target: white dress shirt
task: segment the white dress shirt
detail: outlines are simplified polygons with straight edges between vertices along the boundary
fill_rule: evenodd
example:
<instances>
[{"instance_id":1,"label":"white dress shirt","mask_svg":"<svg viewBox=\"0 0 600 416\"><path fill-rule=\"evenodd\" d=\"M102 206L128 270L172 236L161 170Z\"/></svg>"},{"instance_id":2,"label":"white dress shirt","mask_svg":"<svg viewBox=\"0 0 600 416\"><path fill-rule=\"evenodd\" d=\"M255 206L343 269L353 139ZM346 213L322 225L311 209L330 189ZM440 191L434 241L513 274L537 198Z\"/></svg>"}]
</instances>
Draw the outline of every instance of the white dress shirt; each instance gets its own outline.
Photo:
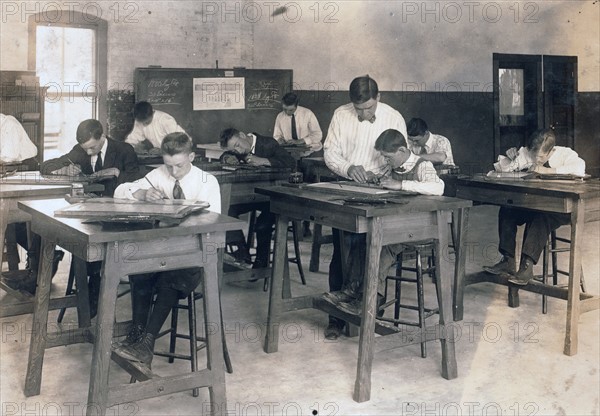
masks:
<instances>
[{"instance_id":1,"label":"white dress shirt","mask_svg":"<svg viewBox=\"0 0 600 416\"><path fill-rule=\"evenodd\" d=\"M378 174L383 173L386 167L385 159L374 148L375 143L380 134L387 129L394 129L399 131L407 138L407 132L405 120L400 113L385 103L378 102L375 114L375 122L360 121L352 103L341 106L334 112L324 144L324 159L329 169L341 176L348 178L348 170L352 165L361 166L366 170Z\"/></svg>"},{"instance_id":2,"label":"white dress shirt","mask_svg":"<svg viewBox=\"0 0 600 416\"><path fill-rule=\"evenodd\" d=\"M108 141L105 136L104 141L104 143L101 149L101 155L103 168L104 170L104 166L106 155L106 153L108 145ZM90 160L92 168L95 172L95 166L98 156L98 154L97 154L90 157Z\"/></svg>"},{"instance_id":3,"label":"white dress shirt","mask_svg":"<svg viewBox=\"0 0 600 416\"><path fill-rule=\"evenodd\" d=\"M443 195L445 185L442 179L440 179L432 163L429 161L424 160L417 165L417 161L420 159L417 155L411 154L410 156L400 167L395 169L402 171L402 174L409 174L414 170L414 180L402 180L401 190L414 192L425 195Z\"/></svg>"},{"instance_id":4,"label":"white dress shirt","mask_svg":"<svg viewBox=\"0 0 600 416\"><path fill-rule=\"evenodd\" d=\"M36 156L38 149L30 139L19 121L15 117L8 115L0 114L0 162L5 163L13 163L22 161Z\"/></svg>"},{"instance_id":5,"label":"white dress shirt","mask_svg":"<svg viewBox=\"0 0 600 416\"><path fill-rule=\"evenodd\" d=\"M221 213L221 205L220 186L215 176L196 167L192 166L190 170L179 182L186 200L205 201L210 204L209 210L217 213ZM119 185L114 192L114 198L129 199L137 199L132 195L140 189L147 190L153 187L160 191L170 199L173 199L173 190L176 179L171 176L165 165L161 166L149 172L145 177L135 181Z\"/></svg>"},{"instance_id":6,"label":"white dress shirt","mask_svg":"<svg viewBox=\"0 0 600 416\"><path fill-rule=\"evenodd\" d=\"M317 119L312 111L302 106L297 106L294 116L295 116L296 130L298 139L303 140L310 147L311 153L322 149L322 132ZM273 137L280 143L292 142L291 120L291 116L282 111L277 116L275 123Z\"/></svg>"},{"instance_id":7,"label":"white dress shirt","mask_svg":"<svg viewBox=\"0 0 600 416\"><path fill-rule=\"evenodd\" d=\"M147 139L155 148L160 148L162 141L167 134L175 132L185 132L183 128L179 126L175 119L170 115L164 112L155 109L151 124L145 126L136 120L132 131L124 141L134 146L142 142Z\"/></svg>"},{"instance_id":8,"label":"white dress shirt","mask_svg":"<svg viewBox=\"0 0 600 416\"><path fill-rule=\"evenodd\" d=\"M410 150L417 155L421 153L423 146L426 154L437 153L445 153L446 157L442 164L447 165L454 165L453 155L450 142L445 136L434 134L430 132L429 137L427 141L424 146L414 145L409 142Z\"/></svg>"},{"instance_id":9,"label":"white dress shirt","mask_svg":"<svg viewBox=\"0 0 600 416\"><path fill-rule=\"evenodd\" d=\"M581 176L585 176L585 161L578 156L577 152L568 147L558 146L554 146L547 162L549 167L554 168L557 174L571 174ZM536 164L536 160L533 159L527 147L521 147L518 151L517 155L512 161L505 156L499 156L498 161L494 165L495 170L501 172L514 172L529 169Z\"/></svg>"}]
</instances>

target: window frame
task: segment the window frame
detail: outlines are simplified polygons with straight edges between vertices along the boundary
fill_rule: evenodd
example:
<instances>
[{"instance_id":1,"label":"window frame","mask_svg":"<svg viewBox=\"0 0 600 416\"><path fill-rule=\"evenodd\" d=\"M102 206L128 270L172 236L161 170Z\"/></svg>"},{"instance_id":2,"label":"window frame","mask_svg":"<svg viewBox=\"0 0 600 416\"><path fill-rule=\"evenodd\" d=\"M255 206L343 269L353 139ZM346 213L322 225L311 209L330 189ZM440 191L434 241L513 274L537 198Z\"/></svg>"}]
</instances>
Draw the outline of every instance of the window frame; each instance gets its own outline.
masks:
<instances>
[{"instance_id":1,"label":"window frame","mask_svg":"<svg viewBox=\"0 0 600 416\"><path fill-rule=\"evenodd\" d=\"M61 13L60 18L50 20L48 14L44 12L28 16L28 70L36 71L36 58L37 26L54 26L70 28L81 28L90 29L95 31L95 54L94 58L95 68L95 78L97 86L95 96L96 98L94 106L94 117L102 123L106 131L106 125L108 117L108 105L107 98L102 96L107 94L107 65L108 59L107 46L108 24L106 20L102 19L97 16L75 11L71 11L68 13ZM80 96L76 94L73 96Z\"/></svg>"}]
</instances>

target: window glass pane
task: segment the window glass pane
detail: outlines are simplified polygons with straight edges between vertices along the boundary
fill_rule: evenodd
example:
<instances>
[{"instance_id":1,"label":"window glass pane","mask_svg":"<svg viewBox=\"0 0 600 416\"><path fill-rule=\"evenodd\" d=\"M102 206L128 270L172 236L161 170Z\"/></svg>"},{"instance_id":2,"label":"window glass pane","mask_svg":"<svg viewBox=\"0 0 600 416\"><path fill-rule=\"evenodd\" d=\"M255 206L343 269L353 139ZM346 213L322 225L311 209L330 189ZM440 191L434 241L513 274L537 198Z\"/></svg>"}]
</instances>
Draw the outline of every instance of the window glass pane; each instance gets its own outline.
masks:
<instances>
[{"instance_id":1,"label":"window glass pane","mask_svg":"<svg viewBox=\"0 0 600 416\"><path fill-rule=\"evenodd\" d=\"M61 98L53 102L46 101L45 110L45 160L57 157L68 152L77 143L76 138L76 131L80 122L91 117L93 109L93 105L90 98L76 97L65 98Z\"/></svg>"}]
</instances>

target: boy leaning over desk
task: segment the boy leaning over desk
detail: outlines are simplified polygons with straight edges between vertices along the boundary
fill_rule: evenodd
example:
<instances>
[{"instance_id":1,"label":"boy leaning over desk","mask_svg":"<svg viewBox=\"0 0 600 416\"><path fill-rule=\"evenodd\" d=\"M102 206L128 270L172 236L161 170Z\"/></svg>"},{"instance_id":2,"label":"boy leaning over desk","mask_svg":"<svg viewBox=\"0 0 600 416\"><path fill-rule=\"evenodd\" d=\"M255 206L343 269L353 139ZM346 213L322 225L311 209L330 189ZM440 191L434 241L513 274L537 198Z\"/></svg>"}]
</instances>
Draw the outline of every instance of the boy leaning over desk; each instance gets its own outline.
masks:
<instances>
[{"instance_id":1,"label":"boy leaning over desk","mask_svg":"<svg viewBox=\"0 0 600 416\"><path fill-rule=\"evenodd\" d=\"M186 298L198 285L202 276L202 268L189 268L186 269L130 276L132 288L132 315L133 325L125 340L113 346L115 353L126 359L150 366L153 356L154 340L172 309L180 299ZM209 211L221 213L221 200L219 184L214 176L192 165L195 155L192 149L192 141L186 133L177 132L168 134L161 143L164 164L148 173L145 177L134 182L121 184L115 191L114 197L145 201L155 201L163 199L184 199L198 201L205 201L210 204ZM152 296L154 292L158 293L152 309Z\"/></svg>"},{"instance_id":2,"label":"boy leaning over desk","mask_svg":"<svg viewBox=\"0 0 600 416\"><path fill-rule=\"evenodd\" d=\"M432 163L411 152L406 139L402 133L394 129L388 129L381 133L377 139L374 148L384 157L389 168L389 173L381 180L380 185L387 189L408 191L424 195L442 195L444 191L444 183L438 176ZM378 277L378 306L383 305L386 277L389 269L396 261L397 255L403 251L405 246L401 243L384 246L381 252ZM337 307L348 312L358 315L362 309L361 295L352 300L339 303ZM363 292L359 289L358 293Z\"/></svg>"},{"instance_id":3,"label":"boy leaning over desk","mask_svg":"<svg viewBox=\"0 0 600 416\"><path fill-rule=\"evenodd\" d=\"M569 214L553 213L544 213L524 209L501 206L499 213L498 223L499 241L499 249L502 259L495 265L482 267L485 271L496 275L507 274L511 276L509 281L518 285L527 285L533 277L533 265L537 263L550 233L561 226L571 223ZM583 177L585 173L585 163L573 149L555 145L556 137L553 129L537 130L530 136L527 147L521 147L518 151L514 148L508 150L506 157L500 156L498 161L494 166L497 171L506 172L512 172L524 170L545 174L570 174ZM515 255L517 226L525 224L521 259L519 270L515 266Z\"/></svg>"}]
</instances>

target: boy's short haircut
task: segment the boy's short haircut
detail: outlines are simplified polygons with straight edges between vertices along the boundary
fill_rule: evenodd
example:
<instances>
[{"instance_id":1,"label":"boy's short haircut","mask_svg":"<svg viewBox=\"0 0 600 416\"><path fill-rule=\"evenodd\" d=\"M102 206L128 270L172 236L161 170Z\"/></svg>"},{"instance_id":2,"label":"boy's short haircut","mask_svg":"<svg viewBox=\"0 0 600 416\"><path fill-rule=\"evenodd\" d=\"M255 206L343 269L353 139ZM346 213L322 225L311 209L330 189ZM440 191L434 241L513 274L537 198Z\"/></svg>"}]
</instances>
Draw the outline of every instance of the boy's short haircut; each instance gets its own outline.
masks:
<instances>
[{"instance_id":1,"label":"boy's short haircut","mask_svg":"<svg viewBox=\"0 0 600 416\"><path fill-rule=\"evenodd\" d=\"M349 89L349 94L351 102L355 104L361 104L370 100L371 99L376 99L379 93L377 82L367 75L366 76L356 77L351 83Z\"/></svg>"},{"instance_id":2,"label":"boy's short haircut","mask_svg":"<svg viewBox=\"0 0 600 416\"><path fill-rule=\"evenodd\" d=\"M80 123L77 129L76 134L76 139L79 144L83 144L92 139L99 140L103 133L103 128L101 124L98 120L92 119L88 119Z\"/></svg>"},{"instance_id":3,"label":"boy's short haircut","mask_svg":"<svg viewBox=\"0 0 600 416\"><path fill-rule=\"evenodd\" d=\"M530 136L527 147L532 151L536 153L540 151L547 152L551 150L555 146L556 142L556 137L553 129L538 129Z\"/></svg>"},{"instance_id":4,"label":"boy's short haircut","mask_svg":"<svg viewBox=\"0 0 600 416\"><path fill-rule=\"evenodd\" d=\"M296 93L291 92L286 94L282 97L282 103L287 106L297 106L299 102L299 98Z\"/></svg>"},{"instance_id":5,"label":"boy's short haircut","mask_svg":"<svg viewBox=\"0 0 600 416\"><path fill-rule=\"evenodd\" d=\"M402 147L407 147L406 139L402 133L397 130L393 129L388 129L380 134L375 143L375 150L382 152L389 153L395 153Z\"/></svg>"},{"instance_id":6,"label":"boy's short haircut","mask_svg":"<svg viewBox=\"0 0 600 416\"><path fill-rule=\"evenodd\" d=\"M221 148L227 148L228 141L233 137L240 133L238 129L232 128L228 128L224 130L223 130L220 136L220 144Z\"/></svg>"},{"instance_id":7,"label":"boy's short haircut","mask_svg":"<svg viewBox=\"0 0 600 416\"><path fill-rule=\"evenodd\" d=\"M153 115L153 109L152 105L148 102L144 101L139 101L134 107L133 115L135 120L142 121L146 120Z\"/></svg>"},{"instance_id":8,"label":"boy's short haircut","mask_svg":"<svg viewBox=\"0 0 600 416\"><path fill-rule=\"evenodd\" d=\"M407 135L413 137L425 135L428 130L428 126L424 120L420 118L413 118L408 121L407 127Z\"/></svg>"},{"instance_id":9,"label":"boy's short haircut","mask_svg":"<svg viewBox=\"0 0 600 416\"><path fill-rule=\"evenodd\" d=\"M192 141L189 136L185 133L181 132L173 132L175 133L170 133L165 136L161 144L161 149L162 153L171 156L183 153L188 154L193 152L193 148Z\"/></svg>"}]
</instances>

